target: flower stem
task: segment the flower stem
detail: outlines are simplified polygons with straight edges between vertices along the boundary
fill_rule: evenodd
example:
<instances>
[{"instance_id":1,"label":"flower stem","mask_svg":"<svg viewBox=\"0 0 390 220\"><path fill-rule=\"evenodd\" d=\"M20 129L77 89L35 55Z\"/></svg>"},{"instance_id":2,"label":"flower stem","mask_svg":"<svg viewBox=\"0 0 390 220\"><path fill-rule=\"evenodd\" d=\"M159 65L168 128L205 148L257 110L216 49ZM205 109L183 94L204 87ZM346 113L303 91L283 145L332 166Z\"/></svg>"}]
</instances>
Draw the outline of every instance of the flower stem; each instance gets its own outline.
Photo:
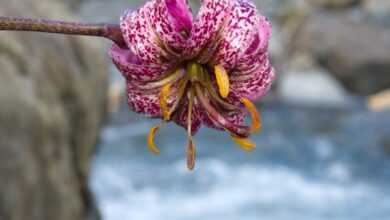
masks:
<instances>
[{"instance_id":1,"label":"flower stem","mask_svg":"<svg viewBox=\"0 0 390 220\"><path fill-rule=\"evenodd\" d=\"M17 17L8 17L0 16L0 30L17 31L25 31L40 32L53 33L73 35L81 35L103 37L111 40L121 47L125 46L125 44L119 25L109 24L94 24L90 23L68 22L51 20L41 19L37 19Z\"/></svg>"}]
</instances>

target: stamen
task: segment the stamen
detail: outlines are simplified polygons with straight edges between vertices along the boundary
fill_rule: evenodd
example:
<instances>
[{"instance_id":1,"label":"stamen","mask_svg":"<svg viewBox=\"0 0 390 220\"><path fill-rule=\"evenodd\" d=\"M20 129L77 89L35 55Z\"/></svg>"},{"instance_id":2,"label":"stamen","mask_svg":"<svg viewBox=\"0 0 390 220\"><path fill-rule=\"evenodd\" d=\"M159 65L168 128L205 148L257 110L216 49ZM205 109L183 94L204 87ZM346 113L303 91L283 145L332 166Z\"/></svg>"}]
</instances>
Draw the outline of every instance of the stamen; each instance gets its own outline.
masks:
<instances>
[{"instance_id":1,"label":"stamen","mask_svg":"<svg viewBox=\"0 0 390 220\"><path fill-rule=\"evenodd\" d=\"M155 144L154 141L155 134L157 131L162 125L163 124L159 124L155 126L154 126L151 128L147 138L148 149L153 153L157 155L161 154L160 153L160 151Z\"/></svg>"},{"instance_id":2,"label":"stamen","mask_svg":"<svg viewBox=\"0 0 390 220\"><path fill-rule=\"evenodd\" d=\"M192 88L191 88L189 92L189 99L188 97L189 102L188 106L187 123L187 134L188 138L187 153L187 166L189 170L193 170L195 166L195 162L196 152L195 147L193 143L192 136L192 113L194 98L194 92Z\"/></svg>"},{"instance_id":3,"label":"stamen","mask_svg":"<svg viewBox=\"0 0 390 220\"><path fill-rule=\"evenodd\" d=\"M261 129L261 121L259 112L258 112L256 107L249 99L245 98L240 98L241 102L242 102L249 112L251 116L252 121L251 128L251 132L259 132Z\"/></svg>"},{"instance_id":4,"label":"stamen","mask_svg":"<svg viewBox=\"0 0 390 220\"><path fill-rule=\"evenodd\" d=\"M136 84L137 87L144 90L149 90L158 88L166 84L171 84L176 82L177 80L182 79L182 78L186 73L187 72L183 69L179 69L174 72L175 73L170 74L164 78L161 79L156 81L146 83L145 85Z\"/></svg>"},{"instance_id":5,"label":"stamen","mask_svg":"<svg viewBox=\"0 0 390 220\"><path fill-rule=\"evenodd\" d=\"M231 137L234 142L240 146L240 148L246 151L251 151L255 149L256 148L256 144L250 140L245 138L241 138L236 136L232 134Z\"/></svg>"},{"instance_id":6,"label":"stamen","mask_svg":"<svg viewBox=\"0 0 390 220\"><path fill-rule=\"evenodd\" d=\"M207 112L210 118L224 128L234 134L240 137L248 137L250 133L250 128L246 126L244 126L238 125L233 123L228 120L215 109L210 103L209 99L204 93L200 84L199 83L195 83L194 85L197 97L202 106Z\"/></svg>"},{"instance_id":7,"label":"stamen","mask_svg":"<svg viewBox=\"0 0 390 220\"><path fill-rule=\"evenodd\" d=\"M213 100L217 101L222 107L226 109L231 111L235 111L239 109L238 108L222 99L215 90L212 84L210 76L206 71L208 71L203 68L202 69L202 76L204 80L204 83L202 84L207 90ZM201 83L203 82L202 80Z\"/></svg>"},{"instance_id":8,"label":"stamen","mask_svg":"<svg viewBox=\"0 0 390 220\"><path fill-rule=\"evenodd\" d=\"M219 89L219 93L221 96L221 97L225 98L227 97L229 93L229 89L230 85L229 82L229 78L227 72L223 66L222 65L218 65L214 67L214 72L216 77L217 83Z\"/></svg>"},{"instance_id":9,"label":"stamen","mask_svg":"<svg viewBox=\"0 0 390 220\"><path fill-rule=\"evenodd\" d=\"M177 108L181 100L184 95L186 90L185 91L188 81L188 77L184 77L179 83L178 90L175 94L177 95L176 98L175 102L174 102L169 111L169 115L173 115L172 114Z\"/></svg>"},{"instance_id":10,"label":"stamen","mask_svg":"<svg viewBox=\"0 0 390 220\"><path fill-rule=\"evenodd\" d=\"M168 121L170 118L170 112L168 106L168 102L169 94L171 87L171 85L170 84L165 84L161 90L160 95L160 106L164 121Z\"/></svg>"}]
</instances>

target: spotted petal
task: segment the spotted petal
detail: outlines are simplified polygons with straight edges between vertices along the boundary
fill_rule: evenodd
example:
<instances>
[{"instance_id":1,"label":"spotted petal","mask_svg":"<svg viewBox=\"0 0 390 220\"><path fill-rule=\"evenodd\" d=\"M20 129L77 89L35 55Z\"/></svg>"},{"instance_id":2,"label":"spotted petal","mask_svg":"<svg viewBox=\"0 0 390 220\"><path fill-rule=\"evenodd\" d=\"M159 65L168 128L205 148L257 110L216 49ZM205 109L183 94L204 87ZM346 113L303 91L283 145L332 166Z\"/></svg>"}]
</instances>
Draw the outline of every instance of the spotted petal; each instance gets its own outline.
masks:
<instances>
[{"instance_id":1,"label":"spotted petal","mask_svg":"<svg viewBox=\"0 0 390 220\"><path fill-rule=\"evenodd\" d=\"M263 16L260 15L258 16L259 20L258 27L256 28L257 32L253 32L254 35L251 41L250 45L240 57L237 63L237 69L239 70L234 73L242 74L246 74L252 70L257 69L258 65L261 65L261 62L259 62L259 57L261 57L260 61L264 55L267 51L272 29L270 22Z\"/></svg>"},{"instance_id":2,"label":"spotted petal","mask_svg":"<svg viewBox=\"0 0 390 220\"><path fill-rule=\"evenodd\" d=\"M156 33L158 37L161 41L161 43L165 50L169 51L171 53L179 55L187 43L187 39L191 30L192 26L192 14L191 10L189 6L185 0L155 0L155 6L151 12L150 23L153 29Z\"/></svg>"},{"instance_id":3,"label":"spotted petal","mask_svg":"<svg viewBox=\"0 0 390 220\"><path fill-rule=\"evenodd\" d=\"M225 69L230 70L235 66L238 60L251 45L254 40L255 42L259 35L259 31L258 27L260 22L260 18L258 14L255 6L248 2L244 1L235 1L233 9L230 13L229 18L226 25L221 34L221 39L218 46L217 51L213 57L211 63L215 65L219 64L223 65Z\"/></svg>"},{"instance_id":4,"label":"spotted petal","mask_svg":"<svg viewBox=\"0 0 390 220\"><path fill-rule=\"evenodd\" d=\"M229 99L238 100L242 97L248 98L252 100L256 100L260 98L268 92L275 77L274 70L270 63L267 53L263 55L256 60L256 68L250 72L245 72L245 75L240 74L239 77L231 77L232 82L231 85L231 95Z\"/></svg>"},{"instance_id":5,"label":"spotted petal","mask_svg":"<svg viewBox=\"0 0 390 220\"><path fill-rule=\"evenodd\" d=\"M175 51L186 46L186 37L180 34L180 31L188 31L192 23L192 15L190 10L184 0L153 0L148 2L141 8L134 12L127 11L121 18L120 25L126 44L139 59L147 63L160 64L174 60Z\"/></svg>"},{"instance_id":6,"label":"spotted petal","mask_svg":"<svg viewBox=\"0 0 390 220\"><path fill-rule=\"evenodd\" d=\"M166 63L159 65L151 63L151 64L146 63L146 61L138 59L138 57L129 49L124 49L120 48L116 45L113 45L111 49L109 50L109 54L114 63L120 71L124 77L128 80L133 80L141 82L146 82L155 80L160 78L166 75L169 71L171 67L170 63Z\"/></svg>"},{"instance_id":7,"label":"spotted petal","mask_svg":"<svg viewBox=\"0 0 390 220\"><path fill-rule=\"evenodd\" d=\"M160 96L163 85L155 88L149 89L140 88L136 81L132 80L127 80L126 84L127 88L128 103L131 109L135 112L145 114L151 117L158 117L163 118L163 112L162 112ZM179 83L175 81L170 87L170 91L167 97L166 103L168 110L172 107L176 101L178 97Z\"/></svg>"},{"instance_id":8,"label":"spotted petal","mask_svg":"<svg viewBox=\"0 0 390 220\"><path fill-rule=\"evenodd\" d=\"M240 98L243 97L255 100L263 96L269 89L275 77L274 70L271 65L267 51L269 40L271 33L271 25L265 17L259 16L259 27L252 40L249 46L239 59L235 68L230 74L231 86L231 93L229 100L234 103L238 103Z\"/></svg>"},{"instance_id":9,"label":"spotted petal","mask_svg":"<svg viewBox=\"0 0 390 220\"><path fill-rule=\"evenodd\" d=\"M237 126L241 126L244 125L244 120L245 114L242 112L232 112L230 113L222 113L222 116L231 123L237 125ZM224 127L220 125L220 124L212 119L207 113L208 112L203 111L201 117L200 116L202 123L203 124L208 127L211 128L219 130L224 130Z\"/></svg>"},{"instance_id":10,"label":"spotted petal","mask_svg":"<svg viewBox=\"0 0 390 220\"><path fill-rule=\"evenodd\" d=\"M196 20L193 25L189 41L189 45L186 49L186 55L189 57L202 56L201 51L202 49L206 48L206 50L212 50L218 40L217 38L219 34L223 28L234 3L234 0L202 0L201 7ZM206 51L202 51L202 53L211 53Z\"/></svg>"}]
</instances>

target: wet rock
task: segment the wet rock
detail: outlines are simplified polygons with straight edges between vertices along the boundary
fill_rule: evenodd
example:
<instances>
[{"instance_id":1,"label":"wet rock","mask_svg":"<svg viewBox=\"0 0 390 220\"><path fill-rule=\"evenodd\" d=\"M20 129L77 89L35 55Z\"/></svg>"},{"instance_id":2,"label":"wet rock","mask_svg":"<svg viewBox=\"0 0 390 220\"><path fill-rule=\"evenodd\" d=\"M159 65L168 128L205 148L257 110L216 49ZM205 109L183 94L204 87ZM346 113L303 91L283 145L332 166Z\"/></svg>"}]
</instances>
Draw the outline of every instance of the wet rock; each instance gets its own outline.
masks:
<instances>
[{"instance_id":1,"label":"wet rock","mask_svg":"<svg viewBox=\"0 0 390 220\"><path fill-rule=\"evenodd\" d=\"M0 220L67 220L96 219L98 215L88 188L87 180L91 158L97 138L98 132L105 114L106 80L106 72L104 54L99 40L90 38L68 37L46 34L32 33L0 32L0 180ZM77 20L61 1L37 0L18 0L12 1L1 0L0 15L29 16L73 20Z\"/></svg>"},{"instance_id":2,"label":"wet rock","mask_svg":"<svg viewBox=\"0 0 390 220\"><path fill-rule=\"evenodd\" d=\"M310 16L301 25L298 29L292 41L292 51L307 52L316 59L319 63L336 77L350 91L356 94L366 95L375 93L390 86L390 77L389 73L390 65L390 29L383 26L370 23L360 22L355 21L348 16L337 14L322 13Z\"/></svg>"}]
</instances>

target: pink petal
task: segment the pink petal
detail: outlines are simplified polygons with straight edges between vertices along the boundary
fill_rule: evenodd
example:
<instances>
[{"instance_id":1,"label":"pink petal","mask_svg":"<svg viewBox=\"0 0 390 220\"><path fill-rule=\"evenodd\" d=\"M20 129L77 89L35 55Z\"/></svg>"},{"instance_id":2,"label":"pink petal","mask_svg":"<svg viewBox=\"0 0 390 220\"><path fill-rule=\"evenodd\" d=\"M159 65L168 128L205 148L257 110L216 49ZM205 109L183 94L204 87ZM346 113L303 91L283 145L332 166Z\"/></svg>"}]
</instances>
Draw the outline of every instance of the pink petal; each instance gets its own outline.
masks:
<instances>
[{"instance_id":1,"label":"pink petal","mask_svg":"<svg viewBox=\"0 0 390 220\"><path fill-rule=\"evenodd\" d=\"M248 2L240 1L236 1L234 5L233 9L230 13L229 20L226 25L221 34L221 39L217 51L214 55L211 63L215 65L217 64L221 64L228 70L234 68L238 60L244 53L248 49L252 46L253 48L253 44L259 37L259 27L260 17L257 13L255 6Z\"/></svg>"},{"instance_id":2,"label":"pink petal","mask_svg":"<svg viewBox=\"0 0 390 220\"><path fill-rule=\"evenodd\" d=\"M189 45L186 49L187 56L192 57L197 56L202 49L205 48L210 49L216 42L216 37L224 26L224 22L226 21L234 3L234 0L202 0L201 7L197 18L193 25L189 41Z\"/></svg>"},{"instance_id":3,"label":"pink petal","mask_svg":"<svg viewBox=\"0 0 390 220\"><path fill-rule=\"evenodd\" d=\"M122 31L123 36L127 45L138 58L146 63L157 64L161 64L165 62L172 57L163 49L155 32L150 23L150 19L152 14L155 9L156 5L155 1L148 1L143 7L138 10L134 12L127 11L121 18L120 26Z\"/></svg>"},{"instance_id":4,"label":"pink petal","mask_svg":"<svg viewBox=\"0 0 390 220\"><path fill-rule=\"evenodd\" d=\"M192 27L192 20L193 20L191 8L189 6L187 1L183 0L165 0L166 7L170 18L175 25L177 32L186 31L190 31Z\"/></svg>"},{"instance_id":5,"label":"pink petal","mask_svg":"<svg viewBox=\"0 0 390 220\"><path fill-rule=\"evenodd\" d=\"M237 63L237 68L240 72L244 73L252 69L256 69L259 63L258 60L262 58L267 51L272 29L270 22L263 16L259 16L259 25L256 32L255 32L249 47L246 49L245 53L241 55Z\"/></svg>"},{"instance_id":6,"label":"pink petal","mask_svg":"<svg viewBox=\"0 0 390 220\"><path fill-rule=\"evenodd\" d=\"M244 97L254 100L258 99L264 95L270 88L275 76L274 70L270 62L267 50L270 36L271 34L271 25L265 17L260 16L260 27L254 37L250 45L239 59L236 68L230 73L231 87L231 93L229 97L229 101L236 104L239 102L239 98Z\"/></svg>"},{"instance_id":7,"label":"pink petal","mask_svg":"<svg viewBox=\"0 0 390 220\"><path fill-rule=\"evenodd\" d=\"M180 52L186 47L187 43L187 37L188 37L192 27L192 14L191 10L189 6L185 0L155 0L155 5L151 14L150 23L153 29L163 45L164 49L170 52L170 53L180 55Z\"/></svg>"},{"instance_id":8,"label":"pink petal","mask_svg":"<svg viewBox=\"0 0 390 220\"><path fill-rule=\"evenodd\" d=\"M234 112L230 113L222 113L223 117L232 123L237 125L241 126L244 124L244 120L245 114L242 112ZM203 111L203 113L201 116L201 120L204 125L210 128L220 130L225 130L219 123L212 120L207 114L207 112Z\"/></svg>"},{"instance_id":9,"label":"pink petal","mask_svg":"<svg viewBox=\"0 0 390 220\"><path fill-rule=\"evenodd\" d=\"M139 113L146 114L147 116L154 117L162 117L159 98L159 90L157 90L146 92L141 90L137 90L137 87L129 81L127 81L127 95L128 103L131 109L136 112Z\"/></svg>"},{"instance_id":10,"label":"pink petal","mask_svg":"<svg viewBox=\"0 0 390 220\"><path fill-rule=\"evenodd\" d=\"M180 51L187 46L187 37L183 35L183 31L189 34L192 24L192 14L190 9L184 0L153 0L148 2L136 12L126 12L121 18L121 29L127 45L139 59L151 64L161 64L165 62L172 62L180 55Z\"/></svg>"},{"instance_id":11,"label":"pink petal","mask_svg":"<svg viewBox=\"0 0 390 220\"><path fill-rule=\"evenodd\" d=\"M135 81L131 80L127 80L126 84L127 90L127 95L128 103L131 109L135 112L145 114L151 117L158 117L162 118L162 113L160 105L160 97L161 87L156 88L147 90L143 89L140 89L139 85ZM179 84L176 82L171 85L171 91L167 101L168 108L171 108L177 100L177 96Z\"/></svg>"},{"instance_id":12,"label":"pink petal","mask_svg":"<svg viewBox=\"0 0 390 220\"><path fill-rule=\"evenodd\" d=\"M159 65L153 64L147 64L146 61L140 60L131 50L119 48L117 45L113 45L109 51L109 55L117 67L126 79L130 80L134 80L142 82L152 81L158 79L162 77L169 72L168 70L172 67L167 63Z\"/></svg>"},{"instance_id":13,"label":"pink petal","mask_svg":"<svg viewBox=\"0 0 390 220\"><path fill-rule=\"evenodd\" d=\"M239 72L239 77L231 77L231 91L229 99L233 101L233 102L239 100L239 98L244 97L248 98L254 101L260 98L266 94L270 88L275 76L274 70L270 63L267 53L264 56L259 58L255 64L256 68L250 72L245 72L245 74L240 74Z\"/></svg>"},{"instance_id":14,"label":"pink petal","mask_svg":"<svg viewBox=\"0 0 390 220\"><path fill-rule=\"evenodd\" d=\"M257 33L255 33L255 37L252 39L250 47L245 51L245 55L257 54L257 53L261 52L265 52L268 48L269 40L271 36L272 32L272 26L270 22L269 22L267 18L260 15L259 18L258 22L259 26L257 28Z\"/></svg>"},{"instance_id":15,"label":"pink petal","mask_svg":"<svg viewBox=\"0 0 390 220\"><path fill-rule=\"evenodd\" d=\"M218 123L213 121L208 115L206 111L199 105L200 110L198 115L201 122L201 123L210 128L220 130L224 130Z\"/></svg>"}]
</instances>

